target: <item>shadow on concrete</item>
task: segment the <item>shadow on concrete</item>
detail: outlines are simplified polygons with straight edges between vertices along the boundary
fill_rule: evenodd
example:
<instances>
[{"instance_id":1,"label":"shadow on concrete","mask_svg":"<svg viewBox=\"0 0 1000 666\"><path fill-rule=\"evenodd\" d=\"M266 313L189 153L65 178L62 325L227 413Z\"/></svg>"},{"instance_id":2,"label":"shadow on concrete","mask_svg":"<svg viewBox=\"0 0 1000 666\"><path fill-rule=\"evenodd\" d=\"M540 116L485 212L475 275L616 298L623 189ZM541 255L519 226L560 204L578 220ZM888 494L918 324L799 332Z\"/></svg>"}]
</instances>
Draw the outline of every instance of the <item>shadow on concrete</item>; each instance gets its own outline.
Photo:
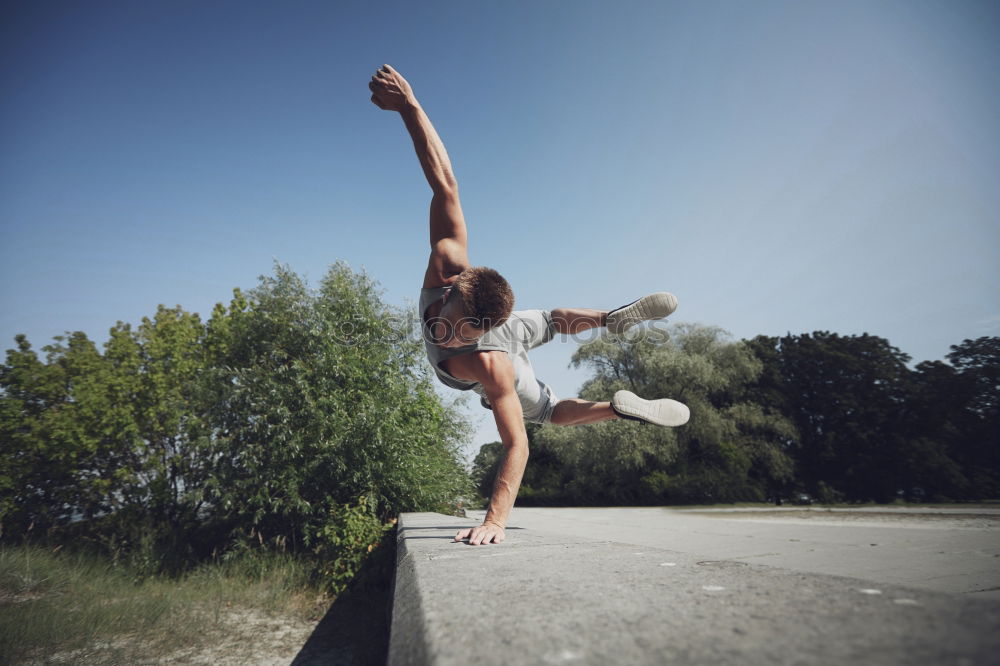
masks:
<instances>
[{"instance_id":1,"label":"shadow on concrete","mask_svg":"<svg viewBox=\"0 0 1000 666\"><path fill-rule=\"evenodd\" d=\"M385 535L382 544L366 562L346 591L337 597L292 662L292 666L384 666L387 660L392 608L392 587L396 556L396 529Z\"/></svg>"},{"instance_id":2,"label":"shadow on concrete","mask_svg":"<svg viewBox=\"0 0 1000 666\"><path fill-rule=\"evenodd\" d=\"M429 526L411 527L403 528L401 531L402 533L419 530L449 530L462 529L462 526L451 525L446 526ZM504 531L515 530L521 530L526 528L514 527L506 527ZM478 524L471 524L468 526L473 527L478 526Z\"/></svg>"},{"instance_id":3,"label":"shadow on concrete","mask_svg":"<svg viewBox=\"0 0 1000 666\"><path fill-rule=\"evenodd\" d=\"M447 526L422 526L408 527L400 529L401 538L406 540L423 539L454 540L454 534L427 536L407 536L407 532L422 530L448 530L450 532L456 529L456 525L449 525ZM504 530L520 530L525 529L518 527L508 527ZM463 543L470 545L466 540L455 543Z\"/></svg>"}]
</instances>

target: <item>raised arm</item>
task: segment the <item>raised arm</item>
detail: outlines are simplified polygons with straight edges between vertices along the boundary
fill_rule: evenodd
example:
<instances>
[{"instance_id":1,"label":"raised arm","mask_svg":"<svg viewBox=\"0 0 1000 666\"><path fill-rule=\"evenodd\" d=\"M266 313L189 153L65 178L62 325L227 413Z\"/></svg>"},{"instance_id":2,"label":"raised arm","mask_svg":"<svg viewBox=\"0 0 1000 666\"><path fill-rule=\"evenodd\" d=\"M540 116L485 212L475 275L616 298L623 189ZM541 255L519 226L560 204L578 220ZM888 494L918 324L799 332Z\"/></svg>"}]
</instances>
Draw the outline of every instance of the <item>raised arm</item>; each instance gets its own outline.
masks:
<instances>
[{"instance_id":1,"label":"raised arm","mask_svg":"<svg viewBox=\"0 0 1000 666\"><path fill-rule=\"evenodd\" d=\"M433 194L430 209L430 236L431 252L423 287L436 287L451 284L456 276L469 266L467 247L467 232L459 198L457 181L444 145L415 96L410 85L398 72L388 65L384 65L373 76L369 86L372 92L371 101L381 109L399 112L412 139L417 156Z\"/></svg>"}]
</instances>

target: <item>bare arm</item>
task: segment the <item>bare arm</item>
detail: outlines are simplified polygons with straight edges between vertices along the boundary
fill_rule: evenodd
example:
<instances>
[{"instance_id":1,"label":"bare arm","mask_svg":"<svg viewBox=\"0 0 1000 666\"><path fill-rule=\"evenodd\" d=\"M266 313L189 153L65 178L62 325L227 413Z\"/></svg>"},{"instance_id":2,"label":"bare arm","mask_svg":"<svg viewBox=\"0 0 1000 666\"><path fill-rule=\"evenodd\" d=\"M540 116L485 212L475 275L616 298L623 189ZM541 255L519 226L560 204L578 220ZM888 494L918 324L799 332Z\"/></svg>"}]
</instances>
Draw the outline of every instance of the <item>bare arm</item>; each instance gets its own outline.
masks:
<instances>
[{"instance_id":1,"label":"bare arm","mask_svg":"<svg viewBox=\"0 0 1000 666\"><path fill-rule=\"evenodd\" d=\"M505 538L504 529L517 495L529 455L527 434L524 425L521 405L514 388L514 376L513 367L506 352L494 351L455 357L449 360L448 371L455 376L480 382L485 389L493 411L503 446L503 458L496 478L487 513L481 526L460 531L455 537L456 541L468 538L471 545L499 543Z\"/></svg>"},{"instance_id":2,"label":"bare arm","mask_svg":"<svg viewBox=\"0 0 1000 666\"><path fill-rule=\"evenodd\" d=\"M491 523L504 528L516 498L529 455L527 434L524 426L522 408L514 387L514 371L508 356L503 352L496 352L491 366L487 371L489 375L481 380L490 402L503 446L504 458L498 471L484 524Z\"/></svg>"},{"instance_id":3,"label":"bare arm","mask_svg":"<svg viewBox=\"0 0 1000 666\"><path fill-rule=\"evenodd\" d=\"M421 166L433 193L430 210L430 235L431 253L423 287L433 287L450 284L458 274L470 266L467 251L467 232L458 192L458 185L445 147L427 115L417 100L409 84L398 72L388 65L384 65L372 78L369 86L373 94L370 100L380 108L399 112L410 135Z\"/></svg>"}]
</instances>

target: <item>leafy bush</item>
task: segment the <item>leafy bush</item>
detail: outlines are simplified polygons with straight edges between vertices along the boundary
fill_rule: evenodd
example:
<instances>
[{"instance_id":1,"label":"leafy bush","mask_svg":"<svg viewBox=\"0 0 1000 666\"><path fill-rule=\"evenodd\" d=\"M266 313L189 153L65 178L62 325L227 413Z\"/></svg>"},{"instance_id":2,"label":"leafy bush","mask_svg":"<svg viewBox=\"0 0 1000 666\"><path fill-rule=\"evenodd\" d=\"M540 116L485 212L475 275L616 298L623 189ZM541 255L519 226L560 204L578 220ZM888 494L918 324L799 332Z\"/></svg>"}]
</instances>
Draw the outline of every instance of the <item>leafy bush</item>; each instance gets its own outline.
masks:
<instances>
[{"instance_id":1,"label":"leafy bush","mask_svg":"<svg viewBox=\"0 0 1000 666\"><path fill-rule=\"evenodd\" d=\"M45 348L47 358L40 360L22 335L0 370L0 523L5 541L17 541L27 534L91 542L144 576L161 570L178 572L214 556L256 548L315 554L338 585L346 579L400 511L450 511L473 490L458 449L469 428L435 394L412 313L384 305L372 280L337 263L314 290L289 268L278 266L250 292L235 291L229 306L217 305L207 323L179 308L161 308L136 329L118 322L101 352L81 333L74 333Z\"/></svg>"},{"instance_id":2,"label":"leafy bush","mask_svg":"<svg viewBox=\"0 0 1000 666\"><path fill-rule=\"evenodd\" d=\"M355 576L369 555L392 527L396 520L384 524L374 513L374 502L368 497L362 496L356 505L346 505L332 509L328 520L313 537L314 551L320 558L319 570L325 585L336 591L344 588Z\"/></svg>"}]
</instances>

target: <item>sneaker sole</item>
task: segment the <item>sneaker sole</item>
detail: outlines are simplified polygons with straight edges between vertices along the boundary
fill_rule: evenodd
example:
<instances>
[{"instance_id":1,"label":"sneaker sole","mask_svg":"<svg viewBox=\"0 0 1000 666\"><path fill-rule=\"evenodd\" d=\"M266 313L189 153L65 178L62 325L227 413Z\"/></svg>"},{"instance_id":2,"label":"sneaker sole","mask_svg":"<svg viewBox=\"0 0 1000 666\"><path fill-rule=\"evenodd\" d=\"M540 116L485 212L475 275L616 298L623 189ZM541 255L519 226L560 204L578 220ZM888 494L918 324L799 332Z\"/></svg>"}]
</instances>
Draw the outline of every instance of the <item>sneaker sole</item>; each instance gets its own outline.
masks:
<instances>
[{"instance_id":1,"label":"sneaker sole","mask_svg":"<svg viewBox=\"0 0 1000 666\"><path fill-rule=\"evenodd\" d=\"M615 393L611 402L613 410L622 418L643 422L666 427L676 427L686 424L690 417L690 410L686 405L678 401L670 399L644 400L630 391L621 390Z\"/></svg>"},{"instance_id":2,"label":"sneaker sole","mask_svg":"<svg viewBox=\"0 0 1000 666\"><path fill-rule=\"evenodd\" d=\"M678 305L677 297L668 292L659 292L644 297L630 304L617 309L608 314L607 330L614 334L622 334L635 325L642 321L660 319L673 313Z\"/></svg>"}]
</instances>

